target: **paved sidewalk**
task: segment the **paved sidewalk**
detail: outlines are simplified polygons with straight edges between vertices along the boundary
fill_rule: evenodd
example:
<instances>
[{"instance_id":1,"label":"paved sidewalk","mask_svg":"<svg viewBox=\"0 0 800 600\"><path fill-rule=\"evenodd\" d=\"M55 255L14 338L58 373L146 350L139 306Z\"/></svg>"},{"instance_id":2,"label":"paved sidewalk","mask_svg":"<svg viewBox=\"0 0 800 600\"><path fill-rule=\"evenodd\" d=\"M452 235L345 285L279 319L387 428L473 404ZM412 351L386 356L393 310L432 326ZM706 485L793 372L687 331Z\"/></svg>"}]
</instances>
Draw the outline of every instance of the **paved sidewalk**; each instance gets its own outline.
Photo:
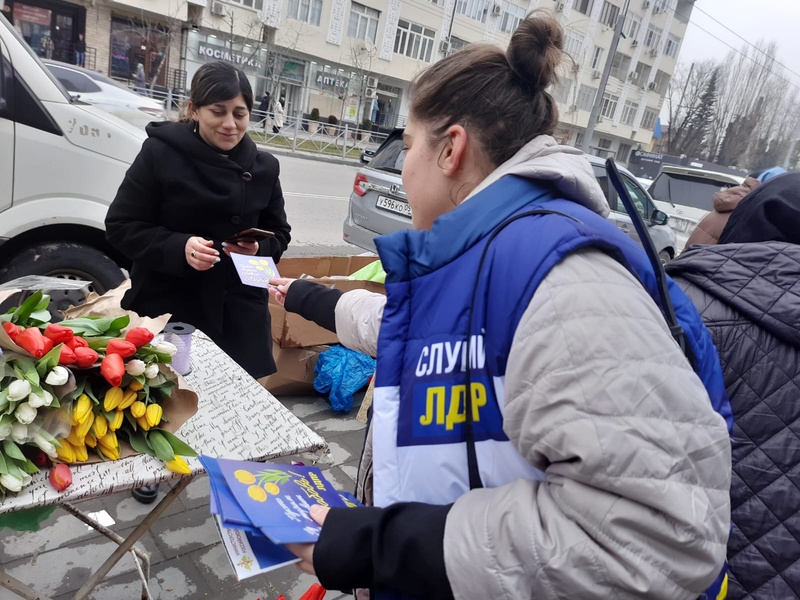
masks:
<instances>
[{"instance_id":1,"label":"paved sidewalk","mask_svg":"<svg viewBox=\"0 0 800 600\"><path fill-rule=\"evenodd\" d=\"M237 582L221 544L217 529L209 514L208 480L203 476L191 483L140 542L151 554L150 591L154 598L161 600L217 599L222 600L276 600L281 593L288 600L297 600L316 580L292 566ZM0 564L6 572L54 600L68 600L80 588L90 575L89 565L98 566L114 551L114 544L60 508L35 532L17 532L0 528ZM318 397L281 397L283 404L328 442L330 452L320 465L328 479L340 489L352 491L366 428L355 419L363 392L356 396L355 406L346 416L333 413L326 398ZM85 512L106 511L116 522L111 528L125 537L152 506L141 505L126 492L80 503L79 507ZM128 553L89 597L93 600L139 600L141 587L132 558ZM0 588L0 600L19 600L16 596ZM326 600L353 597L332 591L325 595ZM300 460L309 465L308 457L286 457L280 461Z\"/></svg>"}]
</instances>

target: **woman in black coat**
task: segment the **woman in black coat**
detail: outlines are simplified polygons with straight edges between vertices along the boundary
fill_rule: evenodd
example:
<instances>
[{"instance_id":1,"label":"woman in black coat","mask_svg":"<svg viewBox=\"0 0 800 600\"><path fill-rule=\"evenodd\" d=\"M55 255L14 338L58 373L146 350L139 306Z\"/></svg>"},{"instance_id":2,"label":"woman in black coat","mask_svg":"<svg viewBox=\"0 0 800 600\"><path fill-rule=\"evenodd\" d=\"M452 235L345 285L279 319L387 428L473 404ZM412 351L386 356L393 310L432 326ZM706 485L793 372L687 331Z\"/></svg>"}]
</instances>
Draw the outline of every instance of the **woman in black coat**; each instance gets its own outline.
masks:
<instances>
[{"instance_id":1,"label":"woman in black coat","mask_svg":"<svg viewBox=\"0 0 800 600\"><path fill-rule=\"evenodd\" d=\"M157 122L147 126L148 138L128 171L106 216L107 240L132 261L132 287L124 296L122 307L150 317L172 312L172 320L189 323L201 329L256 379L276 371L273 357L267 290L241 284L229 253L270 256L277 262L291 240L279 178L279 162L271 154L260 151L246 133L253 102L252 89L244 73L224 61L204 64L193 78L186 117L178 123ZM245 241L233 244L223 241L251 226L274 232L275 236L259 242Z\"/></svg>"}]
</instances>

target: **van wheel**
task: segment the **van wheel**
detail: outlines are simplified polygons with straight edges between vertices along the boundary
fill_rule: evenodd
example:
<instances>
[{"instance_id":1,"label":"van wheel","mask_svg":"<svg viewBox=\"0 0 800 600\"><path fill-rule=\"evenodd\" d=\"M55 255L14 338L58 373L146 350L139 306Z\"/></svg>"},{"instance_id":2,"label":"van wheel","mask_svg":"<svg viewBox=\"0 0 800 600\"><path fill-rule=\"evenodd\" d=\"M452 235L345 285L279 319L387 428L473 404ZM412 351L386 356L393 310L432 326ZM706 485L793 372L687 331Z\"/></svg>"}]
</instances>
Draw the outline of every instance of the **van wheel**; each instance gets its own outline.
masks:
<instances>
[{"instance_id":1,"label":"van wheel","mask_svg":"<svg viewBox=\"0 0 800 600\"><path fill-rule=\"evenodd\" d=\"M0 269L0 281L7 281L28 275L41 275L67 279L88 281L89 285L83 290L43 290L51 296L49 308L54 320L62 319L59 311L66 310L71 304L76 306L84 302L87 293L92 292L102 294L118 286L125 278L125 274L113 260L103 253L91 247L82 244L70 242L51 242L31 246L21 251ZM7 308L17 304L31 293L24 292L3 304Z\"/></svg>"},{"instance_id":2,"label":"van wheel","mask_svg":"<svg viewBox=\"0 0 800 600\"><path fill-rule=\"evenodd\" d=\"M672 256L668 250L662 250L658 255L661 263L662 265L666 265L672 258Z\"/></svg>"}]
</instances>

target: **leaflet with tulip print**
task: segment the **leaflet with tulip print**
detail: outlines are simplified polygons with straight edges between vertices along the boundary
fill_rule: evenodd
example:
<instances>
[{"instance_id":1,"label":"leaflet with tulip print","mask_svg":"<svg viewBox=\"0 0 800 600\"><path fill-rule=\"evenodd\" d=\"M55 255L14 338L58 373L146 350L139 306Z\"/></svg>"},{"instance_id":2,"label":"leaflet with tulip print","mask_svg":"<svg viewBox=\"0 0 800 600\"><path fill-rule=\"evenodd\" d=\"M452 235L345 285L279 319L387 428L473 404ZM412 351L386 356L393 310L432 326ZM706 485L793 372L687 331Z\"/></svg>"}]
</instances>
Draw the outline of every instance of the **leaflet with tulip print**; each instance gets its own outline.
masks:
<instances>
[{"instance_id":1,"label":"leaflet with tulip print","mask_svg":"<svg viewBox=\"0 0 800 600\"><path fill-rule=\"evenodd\" d=\"M216 507L224 526L252 530L256 528L276 544L299 543L313 543L318 539L321 528L309 517L309 508L314 504L332 508L353 506L352 502L346 499L326 480L319 468L315 467L218 459L201 455L200 459L209 475Z\"/></svg>"}]
</instances>

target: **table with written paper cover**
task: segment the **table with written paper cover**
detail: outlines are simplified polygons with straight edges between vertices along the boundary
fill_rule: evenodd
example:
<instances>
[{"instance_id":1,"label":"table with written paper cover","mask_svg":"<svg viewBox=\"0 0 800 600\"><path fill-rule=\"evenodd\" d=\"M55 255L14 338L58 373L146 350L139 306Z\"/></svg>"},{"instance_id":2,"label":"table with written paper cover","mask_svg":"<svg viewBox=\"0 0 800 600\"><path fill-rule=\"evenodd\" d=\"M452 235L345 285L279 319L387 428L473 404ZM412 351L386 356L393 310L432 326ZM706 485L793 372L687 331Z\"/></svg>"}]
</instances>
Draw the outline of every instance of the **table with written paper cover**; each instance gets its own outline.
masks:
<instances>
[{"instance_id":1,"label":"table with written paper cover","mask_svg":"<svg viewBox=\"0 0 800 600\"><path fill-rule=\"evenodd\" d=\"M73 484L60 494L48 482L46 469L35 475L32 483L15 496L8 496L0 505L0 514L39 506L58 505L119 544L117 550L95 571L73 598L83 600L127 552L134 552L134 560L143 583L142 598L151 598L146 584L149 577L149 557L140 547L134 545L190 482L193 478L205 471L197 458L186 458L192 474L181 476L167 470L163 462L148 455L138 455L114 461L78 465L72 464ZM191 360L192 371L184 378L198 395L198 411L178 430L177 435L199 453L217 457L258 461L323 449L326 445L324 439L312 431L199 330L192 335ZM126 539L100 525L74 507L72 502L111 494L133 488L177 479L172 489ZM24 598L48 600L29 586L0 571L0 588L5 588Z\"/></svg>"}]
</instances>

